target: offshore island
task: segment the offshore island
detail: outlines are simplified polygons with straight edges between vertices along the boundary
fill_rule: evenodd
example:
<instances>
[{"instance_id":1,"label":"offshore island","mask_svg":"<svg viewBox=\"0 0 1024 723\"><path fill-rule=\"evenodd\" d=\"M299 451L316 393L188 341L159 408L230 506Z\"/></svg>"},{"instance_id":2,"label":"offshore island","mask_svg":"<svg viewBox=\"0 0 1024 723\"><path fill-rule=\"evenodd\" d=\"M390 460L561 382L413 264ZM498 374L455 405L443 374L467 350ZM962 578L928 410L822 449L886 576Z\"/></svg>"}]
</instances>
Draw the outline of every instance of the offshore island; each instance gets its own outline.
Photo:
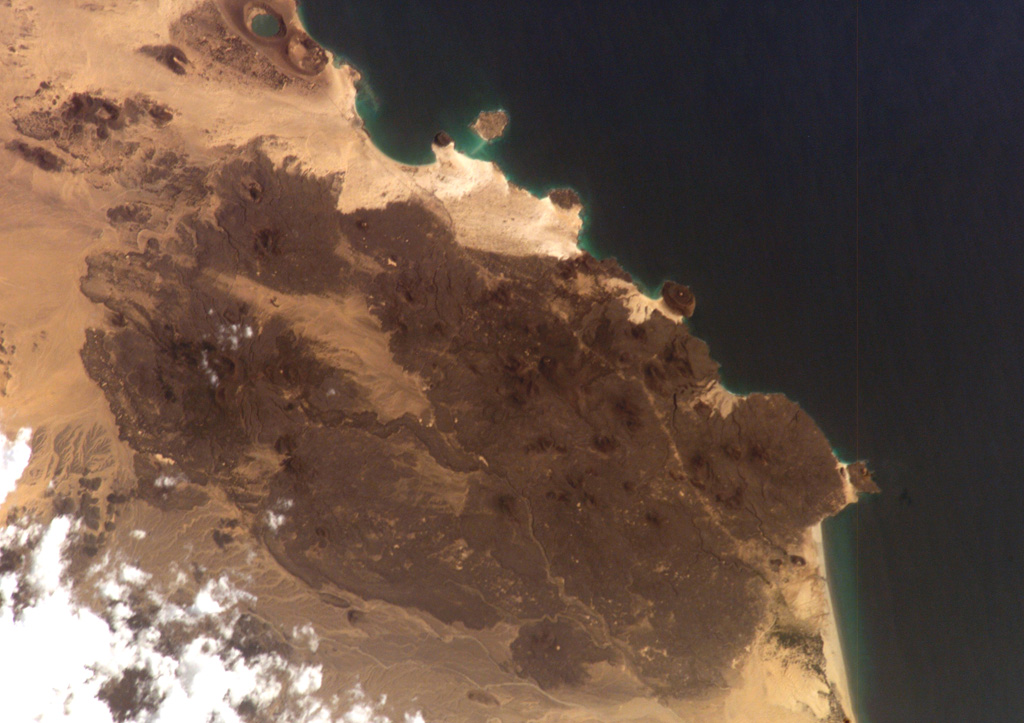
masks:
<instances>
[{"instance_id":1,"label":"offshore island","mask_svg":"<svg viewBox=\"0 0 1024 723\"><path fill-rule=\"evenodd\" d=\"M470 127L477 135L485 141L489 142L501 137L504 133L509 123L509 117L506 112L498 110L499 111L482 111L477 117L474 122Z\"/></svg>"},{"instance_id":2,"label":"offshore island","mask_svg":"<svg viewBox=\"0 0 1024 723\"><path fill-rule=\"evenodd\" d=\"M466 157L440 132L431 166L403 167L375 149L354 110L358 70L340 66L303 31L292 0L65 3L13 0L0 10L4 38L0 167L4 293L0 297L0 429L8 440L31 428L31 458L0 509L10 525L71 517L67 572L88 600L90 564L116 558L144 570L177 604L198 608L208 580L235 575L252 600L225 642L244 658L300 656L295 630L315 630L319 644L302 653L323 672L318 691L360 689L395 721L415 710L425 721L850 721L853 717L823 567L819 523L875 487L864 464L841 464L812 418L781 394L736 396L723 387L706 344L687 330L697 302L686 285L668 282L657 300L642 295L614 259L597 260L578 248L581 204L567 188L540 200L509 183L495 165ZM126 721L160 706L160 688L144 674L111 674L106 704ZM153 602L140 596L125 601L139 627L186 647L191 633L165 626ZM245 721L274 720L272 704L246 699L233 709ZM26 576L30 551L3 549L3 573ZM498 138L508 119L484 114L478 134Z\"/></svg>"}]
</instances>

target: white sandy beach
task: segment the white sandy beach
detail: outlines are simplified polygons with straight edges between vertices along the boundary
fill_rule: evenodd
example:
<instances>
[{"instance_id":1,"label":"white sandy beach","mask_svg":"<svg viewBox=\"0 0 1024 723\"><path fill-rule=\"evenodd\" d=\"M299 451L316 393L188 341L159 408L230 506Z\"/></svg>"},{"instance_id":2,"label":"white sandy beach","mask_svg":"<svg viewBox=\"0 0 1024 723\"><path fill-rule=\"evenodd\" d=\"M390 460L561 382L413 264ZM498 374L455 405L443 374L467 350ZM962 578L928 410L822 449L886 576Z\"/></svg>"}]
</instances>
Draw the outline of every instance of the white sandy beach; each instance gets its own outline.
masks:
<instances>
[{"instance_id":1,"label":"white sandy beach","mask_svg":"<svg viewBox=\"0 0 1024 723\"><path fill-rule=\"evenodd\" d=\"M826 587L825 604L827 608L827 614L822 623L822 635L824 643L824 650L827 664L826 668L829 678L835 682L840 698L851 722L856 723L856 719L852 704L852 699L843 651L838 629L837 615L831 592L821 524L819 522L812 530L818 568Z\"/></svg>"}]
</instances>

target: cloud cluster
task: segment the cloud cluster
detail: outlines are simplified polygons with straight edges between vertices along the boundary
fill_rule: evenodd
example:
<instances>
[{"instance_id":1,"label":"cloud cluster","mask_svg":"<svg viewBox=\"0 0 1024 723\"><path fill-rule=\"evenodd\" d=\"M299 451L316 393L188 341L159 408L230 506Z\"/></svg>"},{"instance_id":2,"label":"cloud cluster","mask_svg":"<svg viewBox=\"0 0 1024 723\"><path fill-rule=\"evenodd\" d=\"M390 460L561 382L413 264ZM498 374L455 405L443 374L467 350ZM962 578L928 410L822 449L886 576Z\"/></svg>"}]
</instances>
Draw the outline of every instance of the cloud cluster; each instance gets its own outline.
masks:
<instances>
[{"instance_id":1,"label":"cloud cluster","mask_svg":"<svg viewBox=\"0 0 1024 723\"><path fill-rule=\"evenodd\" d=\"M2 506L8 494L14 490L16 485L28 463L31 453L30 441L32 429L22 428L12 441L0 433L0 504Z\"/></svg>"},{"instance_id":2,"label":"cloud cluster","mask_svg":"<svg viewBox=\"0 0 1024 723\"><path fill-rule=\"evenodd\" d=\"M392 723L359 688L336 696L324 692L322 666L302 662L295 648L269 624L247 610L257 601L226 576L207 580L189 601L177 594L172 603L147 572L109 555L74 582L68 574L66 556L77 533L77 521L59 516L47 525L25 522L0 528L0 719L19 722L106 723L178 723L185 720L224 723ZM14 442L4 442L0 479L19 478L28 458L16 447L28 440L20 435ZM297 644L314 653L318 639L312 624L296 628ZM405 716L405 723L424 723L419 713Z\"/></svg>"}]
</instances>

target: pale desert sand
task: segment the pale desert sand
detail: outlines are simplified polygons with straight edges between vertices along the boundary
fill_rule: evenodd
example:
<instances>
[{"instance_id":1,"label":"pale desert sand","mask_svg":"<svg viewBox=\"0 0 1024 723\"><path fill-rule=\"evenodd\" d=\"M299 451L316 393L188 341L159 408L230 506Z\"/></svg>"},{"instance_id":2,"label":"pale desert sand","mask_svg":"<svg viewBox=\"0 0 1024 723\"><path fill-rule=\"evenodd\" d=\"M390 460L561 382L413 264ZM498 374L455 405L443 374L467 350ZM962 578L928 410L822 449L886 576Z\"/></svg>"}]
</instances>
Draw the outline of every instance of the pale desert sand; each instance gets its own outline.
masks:
<instances>
[{"instance_id":1,"label":"pale desert sand","mask_svg":"<svg viewBox=\"0 0 1024 723\"><path fill-rule=\"evenodd\" d=\"M822 631L825 655L827 664L826 669L829 676L835 682L844 708L850 712L851 721L853 719L851 695L842 646L839 634L835 608L830 592L827 588L829 580L826 558L823 542L821 524L819 523L812 530L817 560L821 576L826 586L824 595L827 613L822 622Z\"/></svg>"}]
</instances>

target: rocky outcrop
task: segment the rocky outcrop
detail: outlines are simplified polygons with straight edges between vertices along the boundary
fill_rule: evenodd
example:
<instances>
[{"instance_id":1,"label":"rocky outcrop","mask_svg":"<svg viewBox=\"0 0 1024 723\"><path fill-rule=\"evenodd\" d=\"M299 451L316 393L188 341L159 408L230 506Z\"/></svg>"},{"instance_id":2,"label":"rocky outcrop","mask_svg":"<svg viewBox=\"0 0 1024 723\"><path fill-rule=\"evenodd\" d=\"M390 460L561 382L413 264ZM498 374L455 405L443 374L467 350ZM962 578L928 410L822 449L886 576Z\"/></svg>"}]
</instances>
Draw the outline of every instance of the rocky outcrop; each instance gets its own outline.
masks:
<instances>
[{"instance_id":1,"label":"rocky outcrop","mask_svg":"<svg viewBox=\"0 0 1024 723\"><path fill-rule=\"evenodd\" d=\"M667 306L673 311L687 318L692 316L696 307L696 299L693 293L687 286L671 281L666 281L663 285L661 291L662 298Z\"/></svg>"},{"instance_id":2,"label":"rocky outcrop","mask_svg":"<svg viewBox=\"0 0 1024 723\"><path fill-rule=\"evenodd\" d=\"M104 391L127 443L136 449L140 491L152 490L164 457L172 459L186 479L223 488L242 510L258 515L287 503L295 524L274 538L271 550L299 579L426 612L442 622L481 631L502 623L522 627L511 651L518 671L545 688L586 685L588 665L613 660L665 695L691 695L723 685L730 663L749 646L769 608L776 550L798 546L807 527L846 504L843 485L828 443L807 416L783 397L752 395L736 402L728 416L700 400L718 374L704 344L660 313L636 324L617 295L598 291L608 280L628 278L612 260L506 256L460 248L445 221L415 202L339 213L334 180L282 170L251 149L239 149L237 160L219 165L204 182L210 192L191 221L169 230L178 240L137 252L94 255L81 289L112 316L110 325L89 330L82 355L87 371ZM354 370L322 353L275 304L276 295L327 300L364 297L388 338L388 355L406 373L422 380L430 414L384 419ZM244 302L227 291L247 282L266 293ZM251 456L277 460L277 467L252 478Z\"/></svg>"},{"instance_id":3,"label":"rocky outcrop","mask_svg":"<svg viewBox=\"0 0 1024 723\"><path fill-rule=\"evenodd\" d=\"M479 114L473 124L470 126L473 131L484 140L489 142L502 136L509 122L509 117L507 113L499 110L500 111L484 111Z\"/></svg>"},{"instance_id":4,"label":"rocky outcrop","mask_svg":"<svg viewBox=\"0 0 1024 723\"><path fill-rule=\"evenodd\" d=\"M548 197L553 203L560 208L568 210L582 206L582 202L578 194L572 188L563 188L561 189L555 189L549 192Z\"/></svg>"}]
</instances>

